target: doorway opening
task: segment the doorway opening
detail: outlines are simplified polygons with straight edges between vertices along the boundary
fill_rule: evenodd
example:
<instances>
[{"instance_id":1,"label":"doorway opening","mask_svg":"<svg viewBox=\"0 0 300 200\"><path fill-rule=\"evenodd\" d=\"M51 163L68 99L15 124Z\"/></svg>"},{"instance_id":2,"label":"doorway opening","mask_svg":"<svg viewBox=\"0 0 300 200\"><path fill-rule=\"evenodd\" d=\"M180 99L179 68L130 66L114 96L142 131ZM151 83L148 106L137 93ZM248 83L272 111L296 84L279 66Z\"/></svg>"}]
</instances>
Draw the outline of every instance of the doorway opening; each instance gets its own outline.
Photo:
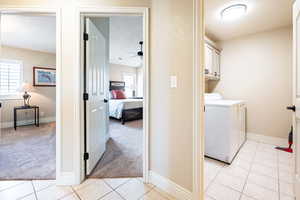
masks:
<instances>
[{"instance_id":1,"label":"doorway opening","mask_svg":"<svg viewBox=\"0 0 300 200\"><path fill-rule=\"evenodd\" d=\"M101 178L111 178L144 177L144 173L147 166L147 138L146 133L147 121L147 52L145 46L147 46L147 41L145 35L145 17L143 13L139 14L132 14L100 14L96 15L84 14L81 15L82 22L83 44L83 64L84 116L84 169L86 177Z\"/></svg>"},{"instance_id":2,"label":"doorway opening","mask_svg":"<svg viewBox=\"0 0 300 200\"><path fill-rule=\"evenodd\" d=\"M205 106L205 164L206 195L213 199L222 199L226 194L231 195L233 199L251 198L256 199L295 199L295 192L293 187L295 176L295 165L294 154L275 149L276 146L287 147L289 134L293 124L292 113L285 108L293 103L292 95L293 77L292 67L293 63L293 28L292 24L293 2L287 1L270 5L268 0L261 0L260 2L240 1L231 2L206 0L205 15L206 32L205 47ZM271 25L265 22L270 20L277 22ZM215 192L226 189L223 194ZM278 14L278 9L284 12Z\"/></svg>"},{"instance_id":3,"label":"doorway opening","mask_svg":"<svg viewBox=\"0 0 300 200\"><path fill-rule=\"evenodd\" d=\"M56 138L58 133L56 124L57 116L56 76L57 58L56 38L57 34L56 25L56 13L30 12L20 12L5 10L1 12L1 47L0 70L1 122L0 155L1 153L0 176L0 180L19 180L56 179Z\"/></svg>"}]
</instances>

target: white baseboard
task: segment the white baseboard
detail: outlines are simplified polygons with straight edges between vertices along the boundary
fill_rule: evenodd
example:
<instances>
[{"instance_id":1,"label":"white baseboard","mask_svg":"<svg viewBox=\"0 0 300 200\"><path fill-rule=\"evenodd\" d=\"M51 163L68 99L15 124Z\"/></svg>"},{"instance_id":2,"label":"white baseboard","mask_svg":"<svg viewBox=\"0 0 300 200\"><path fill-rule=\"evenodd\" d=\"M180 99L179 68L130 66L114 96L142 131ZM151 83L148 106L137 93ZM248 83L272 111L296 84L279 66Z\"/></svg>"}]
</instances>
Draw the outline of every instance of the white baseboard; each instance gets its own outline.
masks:
<instances>
[{"instance_id":1,"label":"white baseboard","mask_svg":"<svg viewBox=\"0 0 300 200\"><path fill-rule=\"evenodd\" d=\"M56 179L56 184L58 185L65 186L69 186L79 184L81 184L76 182L76 178L73 172L63 172L59 174L57 174Z\"/></svg>"},{"instance_id":2,"label":"white baseboard","mask_svg":"<svg viewBox=\"0 0 300 200\"><path fill-rule=\"evenodd\" d=\"M259 142L275 145L282 146L287 146L288 144L288 139L281 138L277 137L267 136L259 134L251 133L247 133L247 139L252 140Z\"/></svg>"},{"instance_id":3,"label":"white baseboard","mask_svg":"<svg viewBox=\"0 0 300 200\"><path fill-rule=\"evenodd\" d=\"M192 192L182 187L168 179L152 171L150 171L149 174L149 179L150 183L156 186L171 196L172 196L179 200L192 200Z\"/></svg>"},{"instance_id":4,"label":"white baseboard","mask_svg":"<svg viewBox=\"0 0 300 200\"><path fill-rule=\"evenodd\" d=\"M43 118L40 118L40 123L46 123L55 122L56 120L56 118L54 117L47 117ZM14 127L14 122L12 121L10 122L2 122L1 124L1 128L9 128ZM33 120L24 120L16 122L19 124L17 125L25 125L32 124Z\"/></svg>"}]
</instances>

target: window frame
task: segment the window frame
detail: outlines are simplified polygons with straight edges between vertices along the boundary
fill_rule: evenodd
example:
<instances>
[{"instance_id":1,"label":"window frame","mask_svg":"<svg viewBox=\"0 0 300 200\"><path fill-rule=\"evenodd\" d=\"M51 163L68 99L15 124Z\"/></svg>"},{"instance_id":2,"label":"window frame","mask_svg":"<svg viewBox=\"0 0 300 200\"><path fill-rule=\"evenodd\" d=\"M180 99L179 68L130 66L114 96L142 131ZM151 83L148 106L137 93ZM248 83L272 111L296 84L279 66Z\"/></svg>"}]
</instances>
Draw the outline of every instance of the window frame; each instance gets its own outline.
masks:
<instances>
[{"instance_id":1,"label":"window frame","mask_svg":"<svg viewBox=\"0 0 300 200\"><path fill-rule=\"evenodd\" d=\"M123 77L128 76L133 76L134 78L134 85L132 90L136 91L135 92L136 95L137 89L137 78L136 73L130 72L123 72L122 75L122 79L124 82L125 83L125 87L124 88L126 94L126 85L125 78ZM132 94L128 97L130 98L134 97Z\"/></svg>"},{"instance_id":2,"label":"window frame","mask_svg":"<svg viewBox=\"0 0 300 200\"><path fill-rule=\"evenodd\" d=\"M0 59L0 69L1 67L1 63L8 63L19 64L20 68L20 81L19 88L21 88L24 79L23 62L21 60L9 59ZM0 100L17 100L22 99L22 92L20 91L15 91L14 93L8 94L1 94L0 92Z\"/></svg>"}]
</instances>

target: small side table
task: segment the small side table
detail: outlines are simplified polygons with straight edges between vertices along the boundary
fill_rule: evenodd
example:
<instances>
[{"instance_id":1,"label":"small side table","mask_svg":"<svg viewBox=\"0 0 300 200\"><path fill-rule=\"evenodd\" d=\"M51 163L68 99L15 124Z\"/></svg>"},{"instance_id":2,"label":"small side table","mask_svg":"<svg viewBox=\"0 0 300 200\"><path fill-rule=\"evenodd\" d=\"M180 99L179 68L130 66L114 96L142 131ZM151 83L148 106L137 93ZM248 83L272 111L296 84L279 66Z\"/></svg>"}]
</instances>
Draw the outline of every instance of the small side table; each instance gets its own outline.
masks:
<instances>
[{"instance_id":1,"label":"small side table","mask_svg":"<svg viewBox=\"0 0 300 200\"><path fill-rule=\"evenodd\" d=\"M14 128L16 131L17 125L17 111L20 110L25 110L29 109L34 110L34 126L35 124L38 128L39 126L39 107L37 106L21 106L17 107L14 107Z\"/></svg>"}]
</instances>

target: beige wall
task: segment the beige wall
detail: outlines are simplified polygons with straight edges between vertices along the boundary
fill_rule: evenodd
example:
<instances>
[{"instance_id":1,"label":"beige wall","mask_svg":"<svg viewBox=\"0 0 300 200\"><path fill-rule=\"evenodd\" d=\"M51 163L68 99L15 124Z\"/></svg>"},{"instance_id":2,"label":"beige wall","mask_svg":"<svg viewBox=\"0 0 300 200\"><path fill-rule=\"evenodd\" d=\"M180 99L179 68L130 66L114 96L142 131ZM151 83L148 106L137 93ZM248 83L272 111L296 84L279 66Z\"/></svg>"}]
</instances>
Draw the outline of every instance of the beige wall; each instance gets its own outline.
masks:
<instances>
[{"instance_id":1,"label":"beige wall","mask_svg":"<svg viewBox=\"0 0 300 200\"><path fill-rule=\"evenodd\" d=\"M150 42L151 53L150 62L150 92L151 96L150 103L150 169L164 177L169 179L188 190L192 190L193 177L192 174L192 151L193 143L192 139L193 121L192 119L193 115L193 41L193 0L150 0L72 0L67 1L21 0L1 0L0 5L23 5L28 6L51 5L55 7L61 7L62 15L62 62L61 75L62 83L61 104L62 135L60 139L62 155L60 159L61 163L58 169L58 173L66 177L71 183L78 181L78 177L73 176L78 173L79 163L74 161L82 158L78 151L76 137L77 129L79 122L79 118L74 105L80 94L74 89L79 77L75 77L74 72L77 67L77 62L78 56L76 51L77 45L76 41L78 37L76 26L75 6L88 6L93 5L98 7L109 6L127 6L131 7L140 6L151 7L150 12ZM178 85L177 89L170 89L169 84L169 79L170 75L177 75L178 79ZM63 180L58 180L58 182L63 182Z\"/></svg>"},{"instance_id":2,"label":"beige wall","mask_svg":"<svg viewBox=\"0 0 300 200\"><path fill-rule=\"evenodd\" d=\"M109 67L110 81L123 81L123 73L132 73L137 74L137 68L125 66L123 65L114 64L110 63Z\"/></svg>"},{"instance_id":3,"label":"beige wall","mask_svg":"<svg viewBox=\"0 0 300 200\"><path fill-rule=\"evenodd\" d=\"M136 95L140 97L144 96L143 95L143 76L142 72L143 68L141 67L131 67L123 65L116 64L110 63L109 68L109 80L112 81L123 81L123 73L132 73L136 75Z\"/></svg>"},{"instance_id":4,"label":"beige wall","mask_svg":"<svg viewBox=\"0 0 300 200\"><path fill-rule=\"evenodd\" d=\"M210 91L219 92L226 98L231 99L238 99L245 100L247 104L247 128L248 132L252 133L285 138L287 137L292 123L291 112L286 110L286 106L292 104L292 28L288 27L268 32L261 33L238 38L233 40L226 41L221 43L223 49L221 59L221 81L209 85Z\"/></svg>"},{"instance_id":5,"label":"beige wall","mask_svg":"<svg viewBox=\"0 0 300 200\"><path fill-rule=\"evenodd\" d=\"M193 124L192 120L193 114L193 40L193 0L152 0L151 25L151 66L150 70L151 76L151 86L150 90L151 94L150 105L150 129L151 133L150 138L150 169L177 183L187 189L192 190L192 149L193 145L192 136ZM178 84L176 89L170 89L169 80L171 75L176 75Z\"/></svg>"},{"instance_id":6,"label":"beige wall","mask_svg":"<svg viewBox=\"0 0 300 200\"><path fill-rule=\"evenodd\" d=\"M23 82L33 83L33 66L45 67L56 68L56 58L55 54L41 52L5 46L2 49L2 53L0 58L5 59L17 60L22 62L23 66ZM31 105L38 105L40 108L40 117L47 121L51 120L55 120L55 108L56 96L55 87L34 87L34 91L30 92L31 97L30 101ZM2 100L3 106L1 113L2 116L1 121L2 123L11 122L13 121L13 111L12 113L13 106L18 106L23 104L23 100L19 98L19 100ZM27 115L25 112L20 113L19 118L20 121L29 120L33 118L32 112L27 111ZM8 125L12 127L12 122ZM8 124L3 125L7 126Z\"/></svg>"}]
</instances>

